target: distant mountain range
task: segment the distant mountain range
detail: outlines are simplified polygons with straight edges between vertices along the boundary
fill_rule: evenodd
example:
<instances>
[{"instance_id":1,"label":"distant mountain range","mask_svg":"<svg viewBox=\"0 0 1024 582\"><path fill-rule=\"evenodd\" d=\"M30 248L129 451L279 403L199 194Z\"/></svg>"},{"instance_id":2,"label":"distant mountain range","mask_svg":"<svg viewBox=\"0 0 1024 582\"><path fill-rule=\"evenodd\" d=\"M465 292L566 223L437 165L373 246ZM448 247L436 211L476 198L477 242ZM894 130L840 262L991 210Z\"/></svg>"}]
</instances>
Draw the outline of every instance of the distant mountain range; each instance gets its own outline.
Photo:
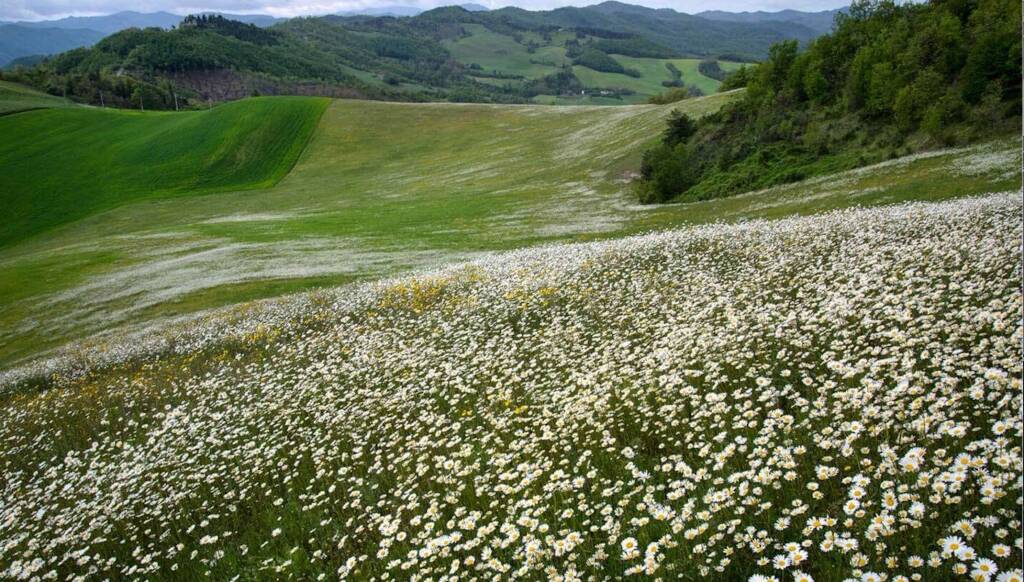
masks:
<instances>
[{"instance_id":1,"label":"distant mountain range","mask_svg":"<svg viewBox=\"0 0 1024 582\"><path fill-rule=\"evenodd\" d=\"M762 11L746 12L705 11L694 14L696 16L710 20L729 22L750 23L779 22L789 22L803 25L821 34L828 33L832 28L835 16L846 11L845 7L840 9L828 10L817 12L806 12L794 10L784 10L776 12L768 12Z\"/></svg>"},{"instance_id":2,"label":"distant mountain range","mask_svg":"<svg viewBox=\"0 0 1024 582\"><path fill-rule=\"evenodd\" d=\"M185 16L164 12L143 13L131 11L123 11L118 13L102 16L74 17L67 17L55 20L28 22L19 22L5 23L28 28L88 29L107 34L111 34L129 28L138 28L157 27L166 29L179 24ZM262 14L238 14L216 13L236 21L263 26L269 26L284 19Z\"/></svg>"},{"instance_id":3,"label":"distant mountain range","mask_svg":"<svg viewBox=\"0 0 1024 582\"><path fill-rule=\"evenodd\" d=\"M356 10L345 11L336 13L336 15L343 16L367 16L382 17L386 16L395 17L413 17L423 13L423 10L414 6L402 5L381 5L383 6L369 7ZM470 12L484 12L490 10L485 6L474 3L458 4L458 6Z\"/></svg>"},{"instance_id":4,"label":"distant mountain range","mask_svg":"<svg viewBox=\"0 0 1024 582\"><path fill-rule=\"evenodd\" d=\"M0 67L16 59L32 55L57 53L79 47L91 45L103 38L107 34L91 29L70 29L41 26L32 27L10 24L2 24L0 28Z\"/></svg>"},{"instance_id":5,"label":"distant mountain range","mask_svg":"<svg viewBox=\"0 0 1024 582\"><path fill-rule=\"evenodd\" d=\"M168 29L179 24L184 16L163 12L143 13L131 11L123 11L111 15L83 17L69 17L53 20L30 22L26 21L6 23L0 23L0 67L16 62L21 63L31 63L41 56L54 54L75 48L90 46L106 36L130 28L141 28L154 27ZM231 19L259 26L270 26L282 20L268 15L224 14Z\"/></svg>"}]
</instances>

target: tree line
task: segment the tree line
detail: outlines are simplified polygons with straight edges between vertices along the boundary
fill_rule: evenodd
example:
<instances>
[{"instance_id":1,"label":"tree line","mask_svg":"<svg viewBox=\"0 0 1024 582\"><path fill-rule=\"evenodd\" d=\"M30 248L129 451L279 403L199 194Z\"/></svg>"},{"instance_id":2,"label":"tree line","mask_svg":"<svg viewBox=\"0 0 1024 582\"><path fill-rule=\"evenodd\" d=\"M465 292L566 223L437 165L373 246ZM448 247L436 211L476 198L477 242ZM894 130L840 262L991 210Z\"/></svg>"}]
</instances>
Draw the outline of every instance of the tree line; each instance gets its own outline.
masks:
<instances>
[{"instance_id":1,"label":"tree line","mask_svg":"<svg viewBox=\"0 0 1024 582\"><path fill-rule=\"evenodd\" d=\"M801 179L814 174L866 164L929 147L962 143L1020 129L1021 93L1021 6L1019 0L933 0L925 4L897 4L889 0L860 0L852 4L848 13L838 16L833 33L816 39L802 52L794 40L773 44L768 59L757 67L744 67L725 78L723 91L746 85L746 93L714 114L696 121L680 114L670 117L661 142L644 154L637 194L643 202L706 199Z\"/></svg>"}]
</instances>

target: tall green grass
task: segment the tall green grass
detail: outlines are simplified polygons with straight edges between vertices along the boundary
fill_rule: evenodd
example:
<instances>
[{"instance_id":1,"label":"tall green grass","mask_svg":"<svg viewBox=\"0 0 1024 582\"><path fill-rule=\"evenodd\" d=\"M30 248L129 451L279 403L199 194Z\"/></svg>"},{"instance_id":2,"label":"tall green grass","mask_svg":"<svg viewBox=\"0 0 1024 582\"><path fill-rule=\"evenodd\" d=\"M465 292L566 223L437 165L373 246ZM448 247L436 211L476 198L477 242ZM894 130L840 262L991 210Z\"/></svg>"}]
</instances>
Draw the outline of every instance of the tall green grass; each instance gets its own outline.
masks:
<instances>
[{"instance_id":1,"label":"tall green grass","mask_svg":"<svg viewBox=\"0 0 1024 582\"><path fill-rule=\"evenodd\" d=\"M0 81L0 116L8 115L16 112L37 109L60 107L72 107L73 103L65 99L43 93L15 83Z\"/></svg>"},{"instance_id":2,"label":"tall green grass","mask_svg":"<svg viewBox=\"0 0 1024 582\"><path fill-rule=\"evenodd\" d=\"M136 112L80 108L31 111L0 117L0 169L0 203L7 211L6 219L0 227L0 246L8 245L63 224L137 200L175 196L190 196L218 191L263 188L273 185L290 170L311 135L329 100L316 98L278 97L252 99L226 104L210 110L179 113Z\"/></svg>"}]
</instances>

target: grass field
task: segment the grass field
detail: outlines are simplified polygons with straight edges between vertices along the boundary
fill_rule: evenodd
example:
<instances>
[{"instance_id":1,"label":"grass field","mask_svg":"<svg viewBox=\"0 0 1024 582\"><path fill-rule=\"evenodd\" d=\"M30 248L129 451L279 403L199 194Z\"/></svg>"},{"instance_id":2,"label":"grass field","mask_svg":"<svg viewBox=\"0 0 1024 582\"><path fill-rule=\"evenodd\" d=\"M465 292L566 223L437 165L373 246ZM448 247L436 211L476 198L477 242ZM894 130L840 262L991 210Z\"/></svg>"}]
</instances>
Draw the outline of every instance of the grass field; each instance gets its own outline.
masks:
<instances>
[{"instance_id":1,"label":"grass field","mask_svg":"<svg viewBox=\"0 0 1024 582\"><path fill-rule=\"evenodd\" d=\"M4 81L0 81L0 116L20 111L45 108L60 108L75 106L70 101L31 89L22 85Z\"/></svg>"},{"instance_id":2,"label":"grass field","mask_svg":"<svg viewBox=\"0 0 1024 582\"><path fill-rule=\"evenodd\" d=\"M674 64L682 74L682 79L686 84L696 86L706 94L716 93L721 82L705 76L698 71L699 59L663 59L637 58L618 55L613 55L615 59L628 69L633 69L641 73L641 77L595 71L586 67L578 66L573 67L574 72L584 85L605 88L623 88L635 91L637 95L626 98L640 102L646 101L647 97L668 90L661 83L672 79L671 74L666 67L667 62ZM730 71L740 67L739 63L720 61L719 65L723 70Z\"/></svg>"},{"instance_id":3,"label":"grass field","mask_svg":"<svg viewBox=\"0 0 1024 582\"><path fill-rule=\"evenodd\" d=\"M0 246L8 246L47 229L144 198L192 196L215 191L266 188L281 179L293 166L328 103L325 99L297 98L260 98L225 104L209 111L148 113L90 108L72 108L31 111L0 118L0 131L5 137L0 146L0 200L9 218L0 226Z\"/></svg>"},{"instance_id":4,"label":"grass field","mask_svg":"<svg viewBox=\"0 0 1024 582\"><path fill-rule=\"evenodd\" d=\"M497 71L513 75L520 75L528 79L535 79L557 72L557 68L569 62L565 54L565 49L557 46L545 46L532 53L527 52L527 47L509 36L496 33L481 25L465 24L464 28L470 35L456 39L445 41L445 46L456 60L468 65L479 64L485 72Z\"/></svg>"},{"instance_id":5,"label":"grass field","mask_svg":"<svg viewBox=\"0 0 1024 582\"><path fill-rule=\"evenodd\" d=\"M547 44L537 35L524 37L522 43L516 41L513 37L496 33L481 25L468 24L463 27L470 35L444 42L456 60L468 65L477 64L487 73L495 71L528 79L535 79L557 72L559 66L571 64L562 45L566 38L557 34L553 35L551 43ZM617 99L597 96L563 97L543 94L534 99L541 104L609 105L646 103L648 97L667 90L661 83L673 79L665 64L672 63L679 69L686 84L698 87L707 95L716 92L721 82L705 76L698 71L699 59L667 59L637 58L613 54L614 59L626 67L641 72L641 77L595 71L587 67L573 65L573 71L584 85L595 88L632 90L636 94ZM481 82L503 86L510 83L513 87L520 85L523 81L489 78L477 78ZM739 63L720 61L720 67L729 72L739 67ZM524 44L532 40L542 45L531 53Z\"/></svg>"},{"instance_id":6,"label":"grass field","mask_svg":"<svg viewBox=\"0 0 1024 582\"><path fill-rule=\"evenodd\" d=\"M0 362L8 363L63 343L130 322L138 325L240 301L407 272L486 253L542 243L610 237L673 226L817 212L828 209L911 200L934 200L1016 187L1019 142L1009 141L904 160L875 169L740 197L697 204L641 207L634 204L628 180L644 144L656 137L671 107L577 108L337 101L330 104L294 170L272 188L218 192L182 199L144 196L0 250ZM695 115L715 109L732 95L722 94L677 104ZM961 166L966 164L988 169L970 176ZM83 184L80 193L96 192L93 184Z\"/></svg>"}]
</instances>

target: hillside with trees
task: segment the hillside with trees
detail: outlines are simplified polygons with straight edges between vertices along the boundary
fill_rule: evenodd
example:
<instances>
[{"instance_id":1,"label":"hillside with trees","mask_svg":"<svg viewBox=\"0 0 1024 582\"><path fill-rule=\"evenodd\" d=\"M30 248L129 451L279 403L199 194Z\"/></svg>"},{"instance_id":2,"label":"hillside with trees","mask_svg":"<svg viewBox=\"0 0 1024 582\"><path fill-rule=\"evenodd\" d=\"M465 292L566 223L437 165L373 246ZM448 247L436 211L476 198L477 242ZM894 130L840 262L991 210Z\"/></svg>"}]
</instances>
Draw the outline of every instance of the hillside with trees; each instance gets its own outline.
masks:
<instances>
[{"instance_id":1,"label":"hillside with trees","mask_svg":"<svg viewBox=\"0 0 1024 582\"><path fill-rule=\"evenodd\" d=\"M402 84L420 83L449 90L461 86L468 89L475 84L450 69L447 54L437 43L386 35L362 35L317 19L295 19L277 27L266 29L216 16L190 16L174 29L127 29L104 39L91 48L76 49L47 60L33 68L6 72L4 78L29 84L53 94L66 95L92 104L142 108L166 109L190 103L204 105L209 101L231 100L256 94L313 94L362 98L422 100L444 96L444 91L403 90ZM499 99L496 95L486 95L486 101ZM359 74L370 69L378 76Z\"/></svg>"},{"instance_id":2,"label":"hillside with trees","mask_svg":"<svg viewBox=\"0 0 1024 582\"><path fill-rule=\"evenodd\" d=\"M637 194L643 202L686 201L714 198L871 163L925 149L964 143L1020 129L1021 99L1021 4L1016 0L934 0L925 4L898 4L885 0L854 2L848 13L838 17L835 32L817 39L804 52L791 40L774 45L767 60L753 69L747 67L723 84L723 89L746 84L745 95L717 113L696 121L682 114L671 117L661 143L645 153Z\"/></svg>"},{"instance_id":3,"label":"hillside with trees","mask_svg":"<svg viewBox=\"0 0 1024 582\"><path fill-rule=\"evenodd\" d=\"M2 77L49 93L96 105L161 109L206 106L210 103L259 94L297 94L414 101L528 102L542 89L559 92L544 94L551 99L599 94L608 103L632 94L631 102L643 102L654 88L678 86L683 80L670 76L665 64L635 60L721 59L725 62L764 59L772 42L789 39L804 44L816 35L809 27L791 22L728 22L707 20L669 10L654 10L612 1L594 6L533 12L515 8L476 12L455 6L441 7L412 17L331 16L289 19L264 28L213 14L188 16L172 28L129 28L112 34L90 48L78 48L50 58L26 58ZM498 45L510 47L504 57L483 67L481 53ZM714 77L688 79L693 86L719 81ZM476 48L455 53L459 42Z\"/></svg>"}]
</instances>

